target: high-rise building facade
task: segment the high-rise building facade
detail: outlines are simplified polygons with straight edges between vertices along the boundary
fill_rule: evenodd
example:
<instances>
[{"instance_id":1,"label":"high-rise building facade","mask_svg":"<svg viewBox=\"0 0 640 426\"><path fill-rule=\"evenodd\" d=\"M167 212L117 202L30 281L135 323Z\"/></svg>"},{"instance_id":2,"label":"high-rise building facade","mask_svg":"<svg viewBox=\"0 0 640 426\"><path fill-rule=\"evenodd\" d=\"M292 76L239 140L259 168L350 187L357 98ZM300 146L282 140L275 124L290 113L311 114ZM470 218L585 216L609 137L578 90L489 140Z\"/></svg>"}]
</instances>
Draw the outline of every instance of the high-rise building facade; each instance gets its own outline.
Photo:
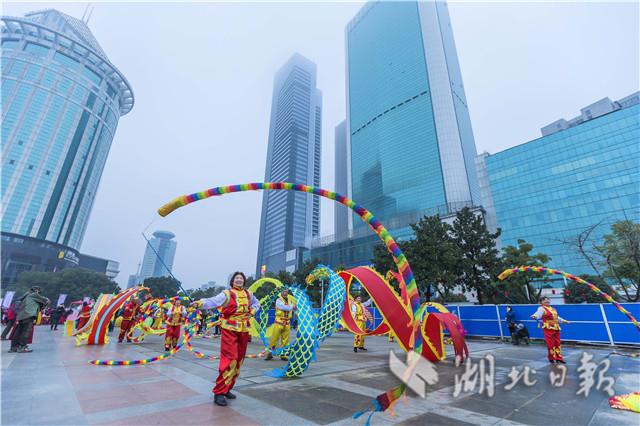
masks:
<instances>
[{"instance_id":1,"label":"high-rise building facade","mask_svg":"<svg viewBox=\"0 0 640 426\"><path fill-rule=\"evenodd\" d=\"M335 127L335 155L335 192L345 196L349 196L349 174L350 157L347 142L347 138L346 121L342 121L339 125ZM334 234L337 241L345 239L349 237L349 232L350 210L345 206L339 203L334 203Z\"/></svg>"},{"instance_id":2,"label":"high-rise building facade","mask_svg":"<svg viewBox=\"0 0 640 426\"><path fill-rule=\"evenodd\" d=\"M139 273L129 276L128 287L143 283L146 278L171 276L177 246L177 242L173 240L176 236L172 232L159 230L153 233L153 238L149 239L145 250L143 259Z\"/></svg>"},{"instance_id":3,"label":"high-rise building facade","mask_svg":"<svg viewBox=\"0 0 640 426\"><path fill-rule=\"evenodd\" d=\"M346 69L347 97L346 150L348 154L348 196L372 212L398 240L413 238L413 232L409 225L418 221L425 215L439 214L443 219L451 218L460 208L469 207L478 212L481 199L475 164L476 150L453 35L446 3L433 1L383 2L374 1L366 4L346 26ZM378 239L358 217L352 215L353 224L348 240L336 235L314 240L306 258L318 258L332 266L369 264Z\"/></svg>"},{"instance_id":4,"label":"high-rise building facade","mask_svg":"<svg viewBox=\"0 0 640 426\"><path fill-rule=\"evenodd\" d=\"M274 81L265 180L269 182L291 182L319 186L320 182L322 96L316 85L316 64L296 52L276 74ZM309 245L311 238L320 234L320 197L292 191L265 191L263 195L261 220L256 273L258 277L264 270L275 272L282 270L293 271L300 264L302 251Z\"/></svg>"},{"instance_id":5,"label":"high-rise building facade","mask_svg":"<svg viewBox=\"0 0 640 426\"><path fill-rule=\"evenodd\" d=\"M351 162L352 198L375 214L382 221L416 213L447 215L465 206L480 205L480 196L474 161L476 150L452 31L446 3L433 1L385 2L368 2L346 27L347 79L347 123ZM360 220L354 219L354 229L365 226Z\"/></svg>"},{"instance_id":6,"label":"high-rise building facade","mask_svg":"<svg viewBox=\"0 0 640 426\"><path fill-rule=\"evenodd\" d=\"M533 244L535 252L545 252L551 259L549 266L575 274L595 274L586 259L580 255L574 245L577 235L593 227L587 242L587 248L591 250L592 245L601 244L603 235L611 232L611 223L627 219L640 223L640 91L614 103L606 98L582 109L581 114L572 120L559 120L541 129L544 136L495 154L482 156L487 172L494 211L487 214L497 217L497 224L502 230L501 241L503 246L516 245L519 238Z\"/></svg>"},{"instance_id":7,"label":"high-rise building facade","mask_svg":"<svg viewBox=\"0 0 640 426\"><path fill-rule=\"evenodd\" d=\"M3 282L14 282L19 273L25 271L53 271L80 265L80 248L101 176L120 117L132 109L134 101L131 87L124 76L110 61L84 22L55 10L50 9L27 14L23 17L1 17L2 87L1 94L2 116L1 226L3 246L2 259L2 275L11 277Z\"/></svg>"},{"instance_id":8,"label":"high-rise building facade","mask_svg":"<svg viewBox=\"0 0 640 426\"><path fill-rule=\"evenodd\" d=\"M2 17L2 231L36 238L64 245L76 249L80 247L101 176L116 129L119 117L129 112L134 104L131 87L122 74L108 59L84 22L54 10L28 13L24 18Z\"/></svg>"}]
</instances>

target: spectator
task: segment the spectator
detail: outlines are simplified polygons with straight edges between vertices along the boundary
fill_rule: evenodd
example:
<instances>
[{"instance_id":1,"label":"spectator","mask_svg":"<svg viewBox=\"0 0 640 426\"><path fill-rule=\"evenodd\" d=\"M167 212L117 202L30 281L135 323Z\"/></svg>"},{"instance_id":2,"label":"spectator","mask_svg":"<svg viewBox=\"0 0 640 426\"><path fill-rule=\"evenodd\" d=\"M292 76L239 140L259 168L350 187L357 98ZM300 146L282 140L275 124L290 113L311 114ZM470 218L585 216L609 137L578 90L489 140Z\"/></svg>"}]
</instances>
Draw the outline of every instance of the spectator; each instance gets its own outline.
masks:
<instances>
[{"instance_id":1,"label":"spectator","mask_svg":"<svg viewBox=\"0 0 640 426\"><path fill-rule=\"evenodd\" d=\"M7 313L7 323L5 328L2 333L1 338L1 340L6 340L7 338L7 334L10 332L14 325L16 316L15 304L12 303Z\"/></svg>"},{"instance_id":2,"label":"spectator","mask_svg":"<svg viewBox=\"0 0 640 426\"><path fill-rule=\"evenodd\" d=\"M41 290L40 286L33 286L27 293L20 298L21 305L16 317L17 324L16 329L12 338L10 352L26 353L34 351L28 346L28 342L31 341L33 333L33 327L36 320L41 309L49 303L49 299L40 294Z\"/></svg>"}]
</instances>

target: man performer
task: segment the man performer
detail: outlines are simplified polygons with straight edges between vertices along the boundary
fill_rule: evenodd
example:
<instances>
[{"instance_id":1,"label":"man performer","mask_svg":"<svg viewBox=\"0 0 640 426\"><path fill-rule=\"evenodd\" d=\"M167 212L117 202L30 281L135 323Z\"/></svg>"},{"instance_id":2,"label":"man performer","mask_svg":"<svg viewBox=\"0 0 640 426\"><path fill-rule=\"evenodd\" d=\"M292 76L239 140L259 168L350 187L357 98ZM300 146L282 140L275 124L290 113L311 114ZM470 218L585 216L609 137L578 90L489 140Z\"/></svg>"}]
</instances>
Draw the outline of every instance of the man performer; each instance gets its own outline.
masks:
<instances>
[{"instance_id":1,"label":"man performer","mask_svg":"<svg viewBox=\"0 0 640 426\"><path fill-rule=\"evenodd\" d=\"M16 318L16 327L14 329L9 352L27 353L33 351L28 345L32 340L34 324L41 309L49 303L49 299L41 295L41 287L33 285L27 293L20 298L21 303Z\"/></svg>"},{"instance_id":2,"label":"man performer","mask_svg":"<svg viewBox=\"0 0 640 426\"><path fill-rule=\"evenodd\" d=\"M89 321L91 313L91 308L88 303L89 302L84 301L80 312L76 329L81 330L86 324Z\"/></svg>"},{"instance_id":3,"label":"man performer","mask_svg":"<svg viewBox=\"0 0 640 426\"><path fill-rule=\"evenodd\" d=\"M281 347L286 347L289 343L291 328L291 321L293 312L296 308L293 298L289 294L288 288L284 287L282 290L280 295L276 301L276 306L275 321L272 327L269 349L267 349L265 360L271 360L273 357L272 350L276 348L281 341ZM280 357L283 360L288 360L287 354L283 352Z\"/></svg>"},{"instance_id":4,"label":"man performer","mask_svg":"<svg viewBox=\"0 0 640 426\"><path fill-rule=\"evenodd\" d=\"M243 272L235 272L232 276L230 282L230 288L211 298L203 299L194 303L202 305L202 309L213 309L221 307L221 326L222 330L220 356L219 372L213 391L215 404L221 406L227 406L227 399L235 399L236 395L231 392L238 376L245 357L249 339L250 319L261 306L255 296L245 289L246 278Z\"/></svg>"},{"instance_id":5,"label":"man performer","mask_svg":"<svg viewBox=\"0 0 640 426\"><path fill-rule=\"evenodd\" d=\"M351 312L355 320L356 324L362 331L366 331L366 326L367 316L371 315L366 311L366 307L372 303L372 299L370 299L366 302L362 304L362 299L360 295L357 295L351 304ZM358 350L367 351L367 350L364 346L365 336L363 335L354 334L354 352L358 353Z\"/></svg>"},{"instance_id":6,"label":"man performer","mask_svg":"<svg viewBox=\"0 0 640 426\"><path fill-rule=\"evenodd\" d=\"M568 324L570 322L560 317L559 317L555 309L550 306L550 299L547 297L543 297L539 300L541 305L537 310L530 318L543 321L542 328L548 351L548 361L553 364L557 363L566 364L563 358L561 350L561 343L559 322Z\"/></svg>"},{"instance_id":7,"label":"man performer","mask_svg":"<svg viewBox=\"0 0 640 426\"><path fill-rule=\"evenodd\" d=\"M165 350L166 351L176 347L180 336L180 329L186 315L186 310L182 305L180 299L174 301L173 306L167 311L166 318Z\"/></svg>"},{"instance_id":8,"label":"man performer","mask_svg":"<svg viewBox=\"0 0 640 426\"><path fill-rule=\"evenodd\" d=\"M118 339L118 343L122 343L126 335L127 342L131 342L131 337L129 333L130 329L135 325L135 319L139 309L138 304L138 299L133 297L133 300L125 304L122 316L122 321L120 325L120 331Z\"/></svg>"}]
</instances>

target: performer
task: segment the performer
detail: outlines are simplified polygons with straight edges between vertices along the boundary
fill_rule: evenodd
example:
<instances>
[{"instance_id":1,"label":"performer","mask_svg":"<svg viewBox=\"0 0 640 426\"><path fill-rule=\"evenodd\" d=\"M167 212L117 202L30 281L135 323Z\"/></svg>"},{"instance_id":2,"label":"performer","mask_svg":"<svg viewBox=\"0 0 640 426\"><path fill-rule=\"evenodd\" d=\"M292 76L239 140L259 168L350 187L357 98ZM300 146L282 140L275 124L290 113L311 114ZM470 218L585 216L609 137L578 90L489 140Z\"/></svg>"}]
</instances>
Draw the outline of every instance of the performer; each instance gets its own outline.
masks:
<instances>
[{"instance_id":1,"label":"performer","mask_svg":"<svg viewBox=\"0 0 640 426\"><path fill-rule=\"evenodd\" d=\"M138 304L138 300L139 299L135 298L125 305L122 316L122 320L120 326L120 331L118 339L118 343L122 343L126 335L127 342L131 342L131 338L129 334L129 330L135 325L135 318L138 312L139 307Z\"/></svg>"},{"instance_id":2,"label":"performer","mask_svg":"<svg viewBox=\"0 0 640 426\"><path fill-rule=\"evenodd\" d=\"M542 319L543 323L542 327L546 344L548 349L548 359L550 363L557 363L566 364L561 353L561 343L559 322L568 324L568 321L558 316L556 310L550 306L550 301L548 297L543 297L539 300L541 305L531 317L532 318L538 320Z\"/></svg>"},{"instance_id":3,"label":"performer","mask_svg":"<svg viewBox=\"0 0 640 426\"><path fill-rule=\"evenodd\" d=\"M89 321L91 313L91 308L88 303L87 301L83 302L82 306L78 320L77 326L77 330L81 330L86 324Z\"/></svg>"},{"instance_id":4,"label":"performer","mask_svg":"<svg viewBox=\"0 0 640 426\"><path fill-rule=\"evenodd\" d=\"M161 305L155 309L153 317L154 319L151 328L154 329L160 329L164 318L164 311Z\"/></svg>"},{"instance_id":5,"label":"performer","mask_svg":"<svg viewBox=\"0 0 640 426\"><path fill-rule=\"evenodd\" d=\"M186 316L186 310L182 305L180 300L176 300L171 308L167 311L166 318L165 350L166 351L176 347L179 339L181 326Z\"/></svg>"},{"instance_id":6,"label":"performer","mask_svg":"<svg viewBox=\"0 0 640 426\"><path fill-rule=\"evenodd\" d=\"M227 406L226 398L235 399L236 395L231 392L238 376L245 357L249 338L250 319L260 307L259 301L245 288L246 278L243 272L234 272L230 281L230 288L211 298L203 299L194 303L201 304L203 309L213 309L221 307L221 326L222 330L220 356L219 372L213 391L215 404L221 406Z\"/></svg>"},{"instance_id":7,"label":"performer","mask_svg":"<svg viewBox=\"0 0 640 426\"><path fill-rule=\"evenodd\" d=\"M291 321L293 312L296 308L293 298L289 294L288 288L284 287L282 290L280 295L276 301L276 316L275 321L272 327L272 332L268 350L266 354L265 360L269 360L273 359L272 350L275 349L281 341L281 347L286 347L289 343L291 328ZM283 360L288 360L287 354L283 352L280 357Z\"/></svg>"},{"instance_id":8,"label":"performer","mask_svg":"<svg viewBox=\"0 0 640 426\"><path fill-rule=\"evenodd\" d=\"M366 302L362 304L362 298L358 294L352 302L351 307L351 312L354 317L356 323L359 328L364 331L366 328L366 323L368 311L364 309L372 303L372 299L370 299ZM364 351L368 351L364 346L365 335L354 334L354 347L353 349L357 354L358 350Z\"/></svg>"}]
</instances>

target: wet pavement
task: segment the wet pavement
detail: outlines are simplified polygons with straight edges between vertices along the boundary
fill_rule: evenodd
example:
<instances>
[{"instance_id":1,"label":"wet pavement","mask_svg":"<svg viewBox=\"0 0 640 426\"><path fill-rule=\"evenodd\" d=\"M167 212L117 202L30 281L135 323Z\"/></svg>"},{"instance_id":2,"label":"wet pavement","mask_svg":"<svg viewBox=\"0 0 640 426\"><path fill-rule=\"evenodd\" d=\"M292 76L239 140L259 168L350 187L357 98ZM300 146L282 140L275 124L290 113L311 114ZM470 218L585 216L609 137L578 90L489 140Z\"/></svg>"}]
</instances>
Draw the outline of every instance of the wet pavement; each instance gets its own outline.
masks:
<instances>
[{"instance_id":1,"label":"wet pavement","mask_svg":"<svg viewBox=\"0 0 640 426\"><path fill-rule=\"evenodd\" d=\"M217 373L217 361L197 358L184 349L169 359L146 365L119 367L93 366L86 363L91 359L129 359L153 357L163 351L162 337L150 336L141 344L110 344L103 346L75 346L74 339L62 336L62 330L51 332L47 326L36 327L32 354L8 354L9 342L2 342L2 425L299 425L306 424L339 425L364 424L365 418L351 419L354 412L367 409L376 396L400 382L388 369L389 351L393 350L402 361L406 355L384 337L366 338L368 352L353 353L352 335L338 332L324 342L317 354L317 359L300 379L278 379L264 375L271 369L285 364L281 360L246 359L235 388L238 398L225 407L213 406L211 388ZM546 360L546 350L542 342L534 342L529 346L516 346L491 340L468 340L473 366L484 362L487 372L493 356L495 381L484 380L484 392L480 394L481 377L477 377L476 389L456 394L456 375L461 385L465 366L455 367L450 358L436 365L439 382L427 387L427 396L423 399L412 393L395 405L394 414L378 413L372 417L372 424L431 425L640 425L640 414L611 409L603 386L597 389L598 374L604 367L603 360L610 359L609 369L602 375L605 386L609 377L615 380L613 389L617 395L640 390L640 358L612 355L609 347L564 346L567 368L563 386L556 387L550 382L550 372L561 376L561 367L551 366ZM593 355L593 362L599 365L595 375L596 381L587 396L577 393L584 382L578 370L584 352ZM217 356L219 350L219 340L195 338L194 348ZM526 365L531 370L526 385L524 376L511 390L504 389ZM255 354L262 350L254 337L248 352ZM486 395L493 382L493 396Z\"/></svg>"}]
</instances>

